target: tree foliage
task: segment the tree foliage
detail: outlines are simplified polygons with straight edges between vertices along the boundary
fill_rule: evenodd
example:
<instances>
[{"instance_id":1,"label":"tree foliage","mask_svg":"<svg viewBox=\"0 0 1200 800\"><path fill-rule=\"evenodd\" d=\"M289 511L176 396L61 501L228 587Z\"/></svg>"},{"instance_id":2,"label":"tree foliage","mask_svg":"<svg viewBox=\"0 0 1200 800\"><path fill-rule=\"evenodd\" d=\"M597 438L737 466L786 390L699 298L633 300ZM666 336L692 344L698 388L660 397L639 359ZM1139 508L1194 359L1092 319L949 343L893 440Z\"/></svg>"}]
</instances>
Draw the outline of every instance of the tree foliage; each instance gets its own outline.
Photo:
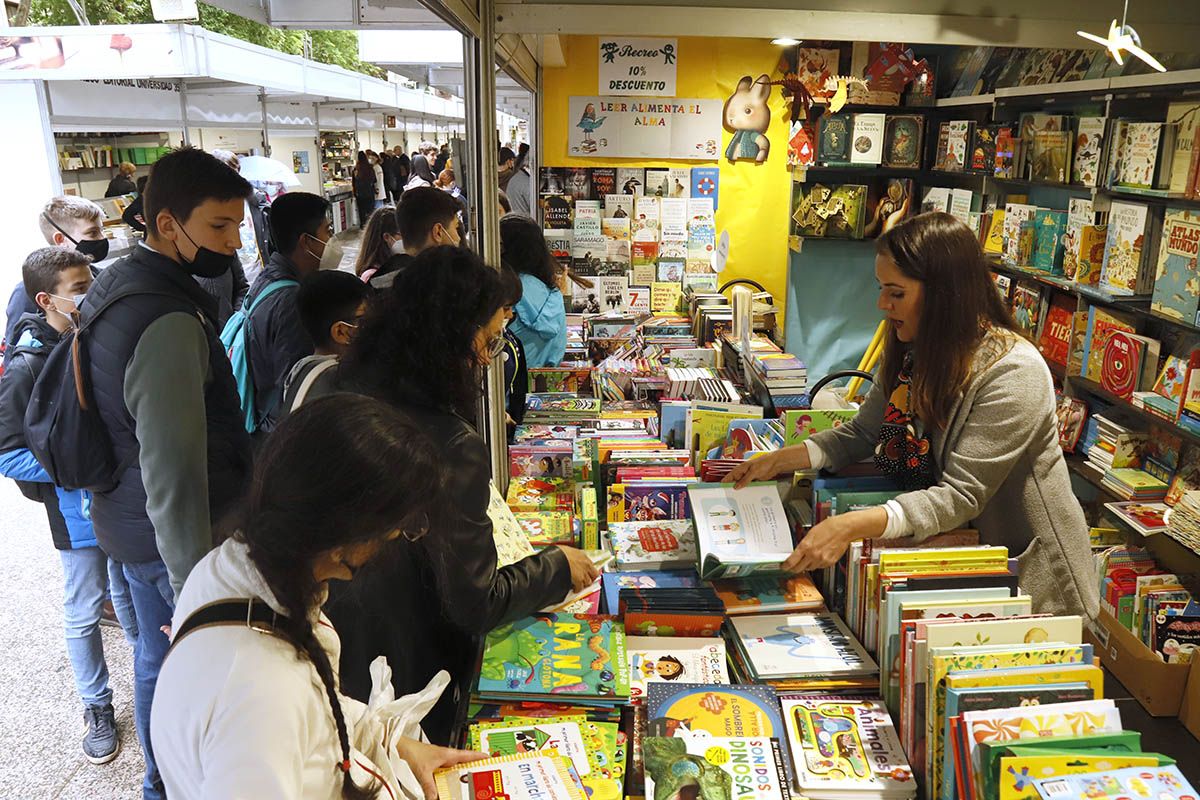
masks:
<instances>
[{"instance_id":1,"label":"tree foliage","mask_svg":"<svg viewBox=\"0 0 1200 800\"><path fill-rule=\"evenodd\" d=\"M295 55L304 55L306 41L311 43L310 57L317 62L334 65L376 77L384 77L384 71L359 59L357 37L353 31L318 31L286 30L270 27L205 3L199 3L200 18L198 24L205 29L243 40L270 49ZM155 22L149 0L80 0L92 24L130 24ZM78 21L66 0L32 0L30 25L75 25Z\"/></svg>"}]
</instances>

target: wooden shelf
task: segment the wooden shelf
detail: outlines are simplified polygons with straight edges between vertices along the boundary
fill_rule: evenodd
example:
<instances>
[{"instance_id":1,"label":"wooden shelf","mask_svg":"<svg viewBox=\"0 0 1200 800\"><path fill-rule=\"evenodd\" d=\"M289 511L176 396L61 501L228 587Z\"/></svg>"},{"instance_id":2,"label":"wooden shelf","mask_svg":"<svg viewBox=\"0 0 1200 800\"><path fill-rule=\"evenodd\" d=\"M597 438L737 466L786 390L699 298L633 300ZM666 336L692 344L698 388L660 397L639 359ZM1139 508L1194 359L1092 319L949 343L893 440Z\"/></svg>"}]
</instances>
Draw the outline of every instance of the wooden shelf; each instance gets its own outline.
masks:
<instances>
[{"instance_id":1,"label":"wooden shelf","mask_svg":"<svg viewBox=\"0 0 1200 800\"><path fill-rule=\"evenodd\" d=\"M1076 455L1066 455L1064 457L1068 470L1079 477L1090 485L1096 488L1101 495L1106 498L1108 502L1122 502L1123 500L1104 484L1101 479L1097 477L1084 466L1087 461L1086 456Z\"/></svg>"}]
</instances>

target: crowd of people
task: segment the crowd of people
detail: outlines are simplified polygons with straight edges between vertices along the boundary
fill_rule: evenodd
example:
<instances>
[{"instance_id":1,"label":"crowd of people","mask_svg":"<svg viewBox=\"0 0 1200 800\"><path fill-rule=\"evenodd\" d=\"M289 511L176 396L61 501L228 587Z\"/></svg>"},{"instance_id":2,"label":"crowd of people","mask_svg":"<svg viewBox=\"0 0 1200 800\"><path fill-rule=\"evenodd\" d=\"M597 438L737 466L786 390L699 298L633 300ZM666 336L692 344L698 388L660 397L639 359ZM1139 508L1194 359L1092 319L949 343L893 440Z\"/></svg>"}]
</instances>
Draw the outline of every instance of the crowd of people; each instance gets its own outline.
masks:
<instances>
[{"instance_id":1,"label":"crowd of people","mask_svg":"<svg viewBox=\"0 0 1200 800\"><path fill-rule=\"evenodd\" d=\"M15 479L26 496L43 504L63 565L67 650L87 723L83 752L95 764L115 759L120 743L99 627L108 601L134 650L134 723L145 761L144 798L432 796L433 769L480 755L451 749L451 728L469 691L480 639L489 629L560 601L595 580L597 570L585 553L555 546L509 566L498 568L488 512L492 490L487 446L472 423L481 398L483 370L503 356L514 423L522 414L525 369L561 361L566 339L561 269L534 221L513 212L501 218L502 264L489 266L468 249L463 200L449 189L454 174L437 149L414 156L362 154L362 181L373 183L355 272L338 271L343 252L330 227L327 200L304 192L285 193L256 219L257 198L233 160L186 147L157 160L138 200L146 236L129 255L98 271L93 264L107 255L99 206L77 197L53 198L38 221L47 245L28 255L8 307L4 375L0 382L0 474ZM29 436L39 397L63 372L89 401L84 428L100 430L106 449L58 446L50 466ZM111 467L95 486L56 485L57 475L86 473L97 464ZM259 257L250 271L240 258L248 245ZM515 158L507 169L510 188L523 167Z\"/></svg>"}]
</instances>

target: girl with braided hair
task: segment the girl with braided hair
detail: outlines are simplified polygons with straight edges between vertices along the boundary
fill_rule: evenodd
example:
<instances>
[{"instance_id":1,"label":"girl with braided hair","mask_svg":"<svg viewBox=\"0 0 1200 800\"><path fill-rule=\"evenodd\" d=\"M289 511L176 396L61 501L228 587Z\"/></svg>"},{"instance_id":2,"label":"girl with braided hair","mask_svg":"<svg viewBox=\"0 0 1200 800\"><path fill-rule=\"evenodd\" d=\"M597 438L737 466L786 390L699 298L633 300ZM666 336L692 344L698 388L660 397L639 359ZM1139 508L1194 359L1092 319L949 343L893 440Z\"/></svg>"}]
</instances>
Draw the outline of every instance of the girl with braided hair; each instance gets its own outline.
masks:
<instances>
[{"instance_id":1,"label":"girl with braided hair","mask_svg":"<svg viewBox=\"0 0 1200 800\"><path fill-rule=\"evenodd\" d=\"M285 419L263 446L236 533L195 565L180 595L173 622L175 638L158 680L151 726L153 748L169 796L176 800L207 797L397 799L408 796L434 798L433 770L484 756L420 742L420 721L449 681L443 672L422 692L373 710L341 693L336 675L341 640L321 610L331 579L348 580L370 560L391 558L425 534L444 501L446 472L432 443L402 412L363 396L342 394L316 399ZM387 700L392 689L382 668L377 681ZM419 613L418 609L395 608L396 615Z\"/></svg>"}]
</instances>

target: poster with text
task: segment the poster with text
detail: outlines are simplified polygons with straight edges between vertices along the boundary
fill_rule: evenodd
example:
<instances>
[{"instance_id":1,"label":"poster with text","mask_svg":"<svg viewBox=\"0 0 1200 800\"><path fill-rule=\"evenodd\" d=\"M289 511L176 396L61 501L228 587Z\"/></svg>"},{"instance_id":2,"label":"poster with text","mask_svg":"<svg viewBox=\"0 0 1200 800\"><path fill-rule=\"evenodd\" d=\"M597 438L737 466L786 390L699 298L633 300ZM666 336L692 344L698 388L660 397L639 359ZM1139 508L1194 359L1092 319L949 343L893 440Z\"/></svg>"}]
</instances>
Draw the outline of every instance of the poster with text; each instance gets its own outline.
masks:
<instances>
[{"instance_id":1,"label":"poster with text","mask_svg":"<svg viewBox=\"0 0 1200 800\"><path fill-rule=\"evenodd\" d=\"M719 156L722 134L722 101L718 99L664 98L645 100L607 96L571 96L568 107L568 154L575 157L688 159L711 161Z\"/></svg>"},{"instance_id":2,"label":"poster with text","mask_svg":"<svg viewBox=\"0 0 1200 800\"><path fill-rule=\"evenodd\" d=\"M600 37L598 41L599 49L599 93L605 95L641 95L661 97L674 95L676 91L677 40L673 38L646 38Z\"/></svg>"}]
</instances>

